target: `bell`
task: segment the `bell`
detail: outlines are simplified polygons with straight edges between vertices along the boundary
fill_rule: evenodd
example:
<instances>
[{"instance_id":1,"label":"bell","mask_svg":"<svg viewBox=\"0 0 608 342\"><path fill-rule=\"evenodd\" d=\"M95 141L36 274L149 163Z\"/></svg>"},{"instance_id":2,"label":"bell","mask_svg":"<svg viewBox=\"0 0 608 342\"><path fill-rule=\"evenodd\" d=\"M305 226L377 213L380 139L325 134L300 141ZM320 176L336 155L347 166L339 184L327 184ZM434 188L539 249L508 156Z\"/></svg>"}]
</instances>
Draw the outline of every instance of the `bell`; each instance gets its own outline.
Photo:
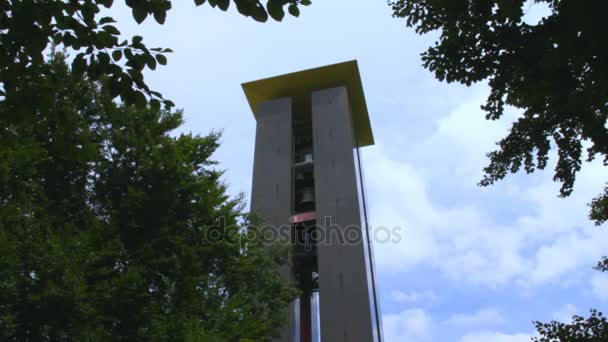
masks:
<instances>
[{"instance_id":1,"label":"bell","mask_svg":"<svg viewBox=\"0 0 608 342\"><path fill-rule=\"evenodd\" d=\"M302 195L300 203L309 203L314 202L314 193L313 188L309 187L302 189Z\"/></svg>"}]
</instances>

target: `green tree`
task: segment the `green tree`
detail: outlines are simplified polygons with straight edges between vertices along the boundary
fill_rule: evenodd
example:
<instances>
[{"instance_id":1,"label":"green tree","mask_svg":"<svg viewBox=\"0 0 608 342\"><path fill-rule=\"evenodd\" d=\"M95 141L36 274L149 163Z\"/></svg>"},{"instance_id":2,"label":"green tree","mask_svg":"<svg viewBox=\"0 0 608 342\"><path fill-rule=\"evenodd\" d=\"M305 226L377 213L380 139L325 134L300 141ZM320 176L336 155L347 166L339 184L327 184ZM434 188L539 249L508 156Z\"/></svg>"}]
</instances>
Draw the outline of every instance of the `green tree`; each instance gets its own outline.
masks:
<instances>
[{"instance_id":1,"label":"green tree","mask_svg":"<svg viewBox=\"0 0 608 342\"><path fill-rule=\"evenodd\" d=\"M573 322L569 324L553 321L549 323L534 322L539 333L540 337L534 337L532 341L539 342L602 342L608 340L608 322L601 312L598 312L592 308L590 317L586 319L578 315L573 317Z\"/></svg>"},{"instance_id":2,"label":"green tree","mask_svg":"<svg viewBox=\"0 0 608 342\"><path fill-rule=\"evenodd\" d=\"M508 135L498 142L498 148L488 154L489 162L480 185L488 186L512 173L522 170L529 173L546 168L551 148L556 149L558 157L553 179L561 183L560 196L565 197L572 193L576 177L584 162L600 158L604 165L608 165L608 50L603 42L608 34L608 26L604 24L604 14L608 9L608 2L603 0L576 1L568 0L388 0L395 17L405 18L407 25L420 34L439 31L439 39L422 56L423 66L433 72L438 79L468 85L481 81L487 81L491 90L483 109L486 113L486 119L497 120L503 115L505 106L511 106L522 110L522 115L512 126ZM590 203L589 218L599 225L608 220L608 185ZM524 21L525 9L530 3L547 4L550 12L536 24ZM608 265L606 258L600 264Z\"/></svg>"},{"instance_id":3,"label":"green tree","mask_svg":"<svg viewBox=\"0 0 608 342\"><path fill-rule=\"evenodd\" d=\"M533 2L549 4L551 12L536 24L526 23L523 18L525 0L502 1L462 0L399 0L390 2L396 17L405 17L408 25L421 34L439 30L441 35L437 42L422 55L423 65L439 79L468 85L486 79L492 91L482 108L487 114L486 119L497 120L502 116L506 105L522 109L524 114L512 126L510 133L498 143L499 149L488 154L491 163L484 169L485 176L480 185L486 186L522 169L529 173L546 167L552 141L557 149L558 158L553 179L562 183L560 195L564 197L571 194L577 173L583 162L583 142L589 142L585 160L590 161L599 156L608 166L608 100L608 51L602 43L608 32L608 27L603 24L603 14L608 8L608 2L600 0L587 1L584 6L573 0L537 0ZM608 219L608 187L591 204L590 217L599 225Z\"/></svg>"},{"instance_id":4,"label":"green tree","mask_svg":"<svg viewBox=\"0 0 608 342\"><path fill-rule=\"evenodd\" d=\"M533 342L600 342L608 340L608 321L602 313L594 309L590 309L590 317L586 318L578 315L573 316L571 323L563 323L554 320L548 323L539 322L539 321L534 322L539 336L533 338ZM594 268L602 272L608 272L608 259L604 257L602 261Z\"/></svg>"},{"instance_id":5,"label":"green tree","mask_svg":"<svg viewBox=\"0 0 608 342\"><path fill-rule=\"evenodd\" d=\"M295 290L280 277L278 267L286 261L284 247L265 244L256 232L255 220L243 213L243 199L228 196L215 162L210 159L218 144L219 135L170 134L182 123L182 112L116 104L98 83L71 73L61 54L55 54L47 65L50 72L32 76L28 88L37 93L47 93L46 105L27 116L21 115L5 103L0 105L0 339L24 341L81 340L87 341L110 340L267 341L282 321L289 301L296 296Z\"/></svg>"},{"instance_id":6,"label":"green tree","mask_svg":"<svg viewBox=\"0 0 608 342\"><path fill-rule=\"evenodd\" d=\"M608 340L608 321L602 313L594 309L591 309L591 314L587 319L578 315L573 316L571 323L563 323L554 320L548 323L539 322L539 321L534 322L539 336L533 338L533 342L600 342ZM608 272L608 259L604 257L594 268L601 272Z\"/></svg>"},{"instance_id":7,"label":"green tree","mask_svg":"<svg viewBox=\"0 0 608 342\"><path fill-rule=\"evenodd\" d=\"M111 97L121 96L122 101L128 104L136 103L142 107L149 99L151 105L157 109L163 101L168 108L173 105L171 101L163 99L161 94L150 89L144 82L143 71L146 67L153 70L159 65L167 64L165 53L171 52L171 49L148 48L144 45L142 36L135 36L128 40L121 40L119 31L113 18L99 15L102 8L111 8L114 0L24 0L20 1L0 0L0 85L1 95L11 102L19 105L20 112L26 113L34 110L39 103L31 102L31 94L24 86L37 74L47 72L43 52L52 44L73 50L76 54L72 64L72 71L78 75L85 74L92 80L99 80L103 75ZM278 21L282 20L285 14L285 5L291 15L298 16L300 12L299 5L309 5L311 0L267 0L266 7L258 0L193 0L196 7L207 3L226 12L232 2L240 13L261 22L267 21L269 16ZM126 5L132 9L133 18L140 24L150 16L160 24L164 23L172 4L170 0L125 0Z\"/></svg>"},{"instance_id":8,"label":"green tree","mask_svg":"<svg viewBox=\"0 0 608 342\"><path fill-rule=\"evenodd\" d=\"M590 317L586 318L578 315L572 316L572 323L565 323L554 320L548 323L538 321L534 322L539 336L533 338L533 342L600 342L608 340L608 321L602 313L594 309L590 309ZM594 268L601 272L608 272L608 258L604 257Z\"/></svg>"}]
</instances>

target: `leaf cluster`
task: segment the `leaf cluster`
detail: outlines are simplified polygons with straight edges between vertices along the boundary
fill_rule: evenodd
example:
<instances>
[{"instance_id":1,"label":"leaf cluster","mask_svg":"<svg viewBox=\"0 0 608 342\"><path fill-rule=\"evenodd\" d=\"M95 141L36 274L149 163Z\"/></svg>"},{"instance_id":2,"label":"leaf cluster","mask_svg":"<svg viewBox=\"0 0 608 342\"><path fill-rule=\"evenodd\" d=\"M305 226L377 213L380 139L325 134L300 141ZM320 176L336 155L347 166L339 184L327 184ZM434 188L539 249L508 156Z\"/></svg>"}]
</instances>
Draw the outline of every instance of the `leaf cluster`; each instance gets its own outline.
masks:
<instances>
[{"instance_id":1,"label":"leaf cluster","mask_svg":"<svg viewBox=\"0 0 608 342\"><path fill-rule=\"evenodd\" d=\"M259 0L232 0L237 8L238 12L245 16L250 17L259 22L266 22L270 16L272 18L277 21L282 21L285 15L285 6L287 6L289 14L295 17L299 17L300 11L299 6L307 6L311 4L311 0L268 0L265 8ZM228 10L231 2L230 0L194 0L197 6L201 5L207 2L213 7L216 7L224 11Z\"/></svg>"},{"instance_id":2,"label":"leaf cluster","mask_svg":"<svg viewBox=\"0 0 608 342\"><path fill-rule=\"evenodd\" d=\"M595 341L604 341L608 339L608 322L606 318L602 313L594 309L590 310L591 315L587 318L576 315L572 317L572 322L568 324L560 322L554 320L548 323L534 321L539 337L532 338L534 342L562 342ZM603 257L602 260L593 268L601 272L608 272L608 258Z\"/></svg>"},{"instance_id":3,"label":"leaf cluster","mask_svg":"<svg viewBox=\"0 0 608 342\"><path fill-rule=\"evenodd\" d=\"M167 109L174 105L171 101L163 98L161 94L153 90L145 83L143 73L145 69L154 70L159 64L164 66L167 62L166 54L173 51L165 48L147 48L141 36L135 36L130 39L122 39L114 18L100 15L104 8L112 8L114 0L63 0L59 1L39 0L26 0L20 1L0 0L0 96L22 104L22 111L31 111L37 103L27 102L28 95L19 90L36 75L44 72L45 65L43 53L51 45L70 49L76 53L72 63L72 71L77 75L86 74L90 80L103 80L112 98L119 97L126 104L136 104L141 108L148 103L154 108L159 108L163 103ZM267 21L269 15L274 19L280 21L285 15L284 6L288 6L288 12L294 16L299 16L299 6L311 4L309 0L268 0L265 7L259 0L233 0L240 14L262 22ZM135 21L141 23L152 16L157 23L163 24L172 5L171 0L125 0L126 5L130 7ZM225 11L230 6L231 0L208 0L209 5ZM194 0L197 6L202 5L207 0Z\"/></svg>"},{"instance_id":4,"label":"leaf cluster","mask_svg":"<svg viewBox=\"0 0 608 342\"><path fill-rule=\"evenodd\" d=\"M591 315L586 319L580 316L574 315L572 323L567 324L555 321L549 323L535 322L539 337L534 337L532 341L539 342L599 342L608 340L608 322L605 316L596 310L590 309Z\"/></svg>"}]
</instances>

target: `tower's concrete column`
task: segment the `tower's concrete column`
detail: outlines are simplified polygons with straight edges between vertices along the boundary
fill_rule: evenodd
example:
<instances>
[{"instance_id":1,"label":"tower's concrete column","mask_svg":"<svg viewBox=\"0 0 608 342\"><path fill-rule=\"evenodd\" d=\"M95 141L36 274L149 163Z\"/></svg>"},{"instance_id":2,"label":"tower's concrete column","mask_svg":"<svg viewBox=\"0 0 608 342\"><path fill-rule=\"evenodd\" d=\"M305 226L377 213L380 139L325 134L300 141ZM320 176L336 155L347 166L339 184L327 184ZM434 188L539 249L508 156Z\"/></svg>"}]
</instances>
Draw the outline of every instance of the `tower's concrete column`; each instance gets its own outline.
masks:
<instances>
[{"instance_id":1,"label":"tower's concrete column","mask_svg":"<svg viewBox=\"0 0 608 342\"><path fill-rule=\"evenodd\" d=\"M338 87L312 92L313 149L317 224L324 233L325 239L318 244L319 291L321 340L333 342L369 342L377 340L374 320L366 267L364 235L358 192L355 153L356 144L352 118L349 106L347 87Z\"/></svg>"},{"instance_id":2,"label":"tower's concrete column","mask_svg":"<svg viewBox=\"0 0 608 342\"><path fill-rule=\"evenodd\" d=\"M263 223L270 229L277 229L279 236L287 237L287 241L281 243L289 243L292 192L291 179L292 157L292 103L291 98L284 98L264 102L259 104L258 108L254 162L251 207L251 211L263 214ZM280 334L274 341L279 342L293 342L295 334L295 309L293 303L289 307L287 324L279 330ZM292 272L288 265L284 265L281 272L286 279L292 280Z\"/></svg>"}]
</instances>

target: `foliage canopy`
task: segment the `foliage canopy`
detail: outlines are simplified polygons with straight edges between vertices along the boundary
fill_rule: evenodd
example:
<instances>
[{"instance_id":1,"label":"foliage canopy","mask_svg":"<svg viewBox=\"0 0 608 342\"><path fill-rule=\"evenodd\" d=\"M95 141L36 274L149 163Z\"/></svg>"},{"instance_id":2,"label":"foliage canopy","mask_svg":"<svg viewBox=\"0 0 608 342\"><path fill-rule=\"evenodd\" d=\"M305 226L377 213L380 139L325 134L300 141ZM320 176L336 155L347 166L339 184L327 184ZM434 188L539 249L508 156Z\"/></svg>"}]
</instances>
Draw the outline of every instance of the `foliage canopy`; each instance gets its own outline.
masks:
<instances>
[{"instance_id":1,"label":"foliage canopy","mask_svg":"<svg viewBox=\"0 0 608 342\"><path fill-rule=\"evenodd\" d=\"M522 109L524 114L512 125L510 133L498 143L498 149L488 154L491 163L484 169L485 175L480 185L487 186L522 168L529 173L546 167L552 142L557 149L558 158L553 179L562 183L559 195L568 196L572 192L577 172L582 168L583 156L588 162L598 157L608 166L608 50L603 42L608 34L608 26L603 24L603 15L608 9L608 2L601 0L586 1L584 5L574 0L534 0L549 5L549 13L536 24L524 21L525 7L530 2L522 0L396 0L390 2L395 16L406 18L407 25L415 28L416 32L422 34L437 30L441 32L438 41L422 55L423 64L440 80L467 84L487 80L491 91L486 103L482 107L488 119L496 120L502 116L506 105ZM600 225L608 219L608 186L591 204L590 218ZM585 157L583 142L588 144Z\"/></svg>"},{"instance_id":2,"label":"foliage canopy","mask_svg":"<svg viewBox=\"0 0 608 342\"><path fill-rule=\"evenodd\" d=\"M159 108L162 100L167 107L173 106L172 102L163 98L161 94L149 88L144 81L143 71L147 68L153 70L159 65L165 65L167 61L166 55L171 49L145 47L142 36L134 36L129 40L120 40L120 32L111 16L99 17L103 8L112 8L114 0L26 0L20 1L0 0L0 85L1 95L18 106L19 112L26 113L36 105L44 105L44 99L35 99L22 88L37 74L45 72L44 50L52 44L76 51L71 70L77 75L85 74L92 80L104 79L111 97L120 96L123 102L143 106L149 101L153 108ZM196 6L207 4L226 11L233 2L240 14L261 22L267 21L269 16L280 22L285 15L285 5L292 16L300 16L300 5L309 5L311 0L267 0L266 7L258 0L193 0ZM140 24L150 16L160 24L164 23L172 4L171 0L125 0L125 4L132 9L133 18Z\"/></svg>"},{"instance_id":3,"label":"foliage canopy","mask_svg":"<svg viewBox=\"0 0 608 342\"><path fill-rule=\"evenodd\" d=\"M242 240L244 231L255 232L255 222L242 212L242 198L229 198L211 156L218 146L219 133L204 136L170 133L182 123L182 112L119 105L96 83L70 72L61 55L54 55L47 65L50 72L32 76L29 90L50 95L47 106L38 108L31 116L19 115L4 103L0 104L0 275L0 339L26 341L72 340L118 340L267 341L282 320L288 303L295 295L294 289L284 281L277 271L286 254L280 247L263 244L259 234L249 234L246 245Z\"/></svg>"},{"instance_id":4,"label":"foliage canopy","mask_svg":"<svg viewBox=\"0 0 608 342\"><path fill-rule=\"evenodd\" d=\"M576 342L580 341L591 342L599 342L608 340L608 320L602 313L594 309L590 309L590 317L586 318L578 315L572 316L572 323L563 323L554 320L548 323L539 322L539 321L534 322L539 336L533 338L533 342ZM598 264L595 269L602 272L608 272L608 259L603 258L603 261Z\"/></svg>"}]
</instances>

